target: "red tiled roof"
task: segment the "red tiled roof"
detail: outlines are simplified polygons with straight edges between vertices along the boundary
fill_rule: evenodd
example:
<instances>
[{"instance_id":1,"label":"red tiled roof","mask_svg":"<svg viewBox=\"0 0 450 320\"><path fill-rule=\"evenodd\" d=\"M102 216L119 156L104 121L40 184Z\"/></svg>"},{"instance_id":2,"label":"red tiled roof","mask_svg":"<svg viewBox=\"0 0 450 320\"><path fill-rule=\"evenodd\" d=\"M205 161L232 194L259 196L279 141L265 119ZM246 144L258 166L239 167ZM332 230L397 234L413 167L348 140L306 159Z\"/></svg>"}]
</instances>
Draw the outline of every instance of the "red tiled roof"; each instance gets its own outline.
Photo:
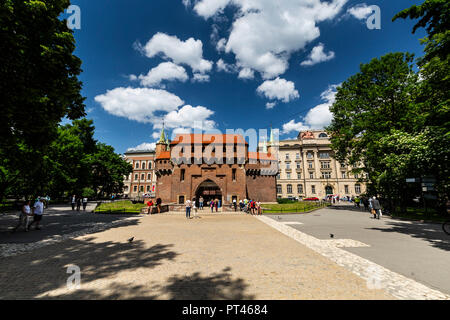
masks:
<instances>
[{"instance_id":1,"label":"red tiled roof","mask_svg":"<svg viewBox=\"0 0 450 320\"><path fill-rule=\"evenodd\" d=\"M209 144L214 142L225 143L232 143L249 145L244 139L242 135L236 135L222 134L222 138L220 135L208 134L177 134L174 140L169 144L174 145L181 143L190 143L190 144L202 141L203 144Z\"/></svg>"},{"instance_id":2,"label":"red tiled roof","mask_svg":"<svg viewBox=\"0 0 450 320\"><path fill-rule=\"evenodd\" d=\"M169 151L162 151L158 156L156 159L158 160L163 159L170 159L171 157L171 152Z\"/></svg>"},{"instance_id":3,"label":"red tiled roof","mask_svg":"<svg viewBox=\"0 0 450 320\"><path fill-rule=\"evenodd\" d=\"M252 152L248 152L248 155L249 159L266 160L271 160L275 161L277 160L274 155L270 154L270 153Z\"/></svg>"}]
</instances>

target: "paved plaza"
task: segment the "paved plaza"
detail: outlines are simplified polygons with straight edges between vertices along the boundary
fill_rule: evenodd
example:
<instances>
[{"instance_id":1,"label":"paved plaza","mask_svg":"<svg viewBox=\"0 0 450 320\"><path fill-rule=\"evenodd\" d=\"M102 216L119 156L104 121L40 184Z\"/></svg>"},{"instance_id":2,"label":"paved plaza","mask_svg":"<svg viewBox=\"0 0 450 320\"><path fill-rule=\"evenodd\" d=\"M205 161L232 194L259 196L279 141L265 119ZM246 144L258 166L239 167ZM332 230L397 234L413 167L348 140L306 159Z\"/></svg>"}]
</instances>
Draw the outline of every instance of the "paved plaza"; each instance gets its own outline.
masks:
<instances>
[{"instance_id":1,"label":"paved plaza","mask_svg":"<svg viewBox=\"0 0 450 320\"><path fill-rule=\"evenodd\" d=\"M372 221L365 214L348 210L325 209L304 215L265 216L258 217L242 214L220 214L200 213L200 218L188 220L181 214L170 214L135 216L97 215L90 213L75 213L61 209L44 217L43 230L10 234L5 223L11 223L3 216L0 221L0 259L2 267L0 275L0 299L16 298L97 299L394 299L421 298L402 289L402 285L411 286L425 295L425 299L446 299L446 285L429 286L429 279L417 271L426 265L417 265L412 250L410 260L406 260L415 274L404 274L391 256L395 255L395 248L406 244L393 244L389 251L382 243L391 241L391 237L413 236L394 230L387 232L376 229L389 228L389 221ZM72 264L81 269L81 284L79 288L68 288L66 284L69 276L67 269ZM450 278L440 266L448 261L430 253L435 261L435 271L441 271L443 280ZM384 250L391 265L378 258L377 253ZM382 279L367 277L367 270L376 274L381 270ZM395 279L396 287L384 286L386 278ZM366 237L358 224L364 222L357 219L366 219ZM430 249L445 251L445 247L437 247L428 242ZM335 232L335 238L329 239L329 232ZM348 230L337 222L349 224ZM387 235L380 238L377 233ZM135 237L131 243L126 240ZM345 261L338 261L341 256Z\"/></svg>"}]
</instances>

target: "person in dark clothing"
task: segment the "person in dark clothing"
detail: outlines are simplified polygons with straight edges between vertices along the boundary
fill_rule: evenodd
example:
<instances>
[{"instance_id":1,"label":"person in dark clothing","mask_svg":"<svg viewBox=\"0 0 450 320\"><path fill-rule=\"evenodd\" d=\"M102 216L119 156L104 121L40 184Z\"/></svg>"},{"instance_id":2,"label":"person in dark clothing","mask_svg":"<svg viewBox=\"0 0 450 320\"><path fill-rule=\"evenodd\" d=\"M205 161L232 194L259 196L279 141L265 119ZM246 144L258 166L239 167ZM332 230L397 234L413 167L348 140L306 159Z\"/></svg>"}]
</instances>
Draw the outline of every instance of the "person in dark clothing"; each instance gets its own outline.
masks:
<instances>
[{"instance_id":1,"label":"person in dark clothing","mask_svg":"<svg viewBox=\"0 0 450 320\"><path fill-rule=\"evenodd\" d=\"M77 207L77 211L80 211L81 206L82 202L82 199L81 198L77 198L76 203Z\"/></svg>"},{"instance_id":2,"label":"person in dark clothing","mask_svg":"<svg viewBox=\"0 0 450 320\"><path fill-rule=\"evenodd\" d=\"M376 218L379 219L380 219L381 213L381 206L379 201L374 195L372 202L372 206L376 213Z\"/></svg>"}]
</instances>

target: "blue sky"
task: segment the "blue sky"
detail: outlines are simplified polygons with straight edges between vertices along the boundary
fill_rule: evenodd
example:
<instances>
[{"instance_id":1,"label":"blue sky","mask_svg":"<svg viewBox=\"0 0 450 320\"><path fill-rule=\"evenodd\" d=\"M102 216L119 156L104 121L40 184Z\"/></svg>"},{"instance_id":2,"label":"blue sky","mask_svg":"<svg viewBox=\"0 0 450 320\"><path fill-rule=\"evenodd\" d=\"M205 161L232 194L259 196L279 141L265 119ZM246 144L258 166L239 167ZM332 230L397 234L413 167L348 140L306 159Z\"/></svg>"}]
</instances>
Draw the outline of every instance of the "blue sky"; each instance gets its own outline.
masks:
<instances>
[{"instance_id":1,"label":"blue sky","mask_svg":"<svg viewBox=\"0 0 450 320\"><path fill-rule=\"evenodd\" d=\"M396 12L423 1L399 0L394 1L312 0L152 0L121 1L117 0L71 0L81 8L81 29L74 32L77 44L76 55L83 60L81 80L84 84L83 94L86 98L87 118L93 119L96 127L96 139L111 145L120 153L137 146L150 147L155 142L163 120L169 133L183 132L201 123L208 129L263 129L272 126L280 129L282 139L295 137L299 129L320 128L329 123L328 105L332 103L336 86L358 71L360 63L366 63L389 52L407 51L421 57L423 49L418 40L425 35L420 29L415 35L411 33L413 22L408 20L390 21ZM369 30L366 25L366 17L373 12L366 7L377 4L381 10L381 30Z\"/></svg>"}]
</instances>

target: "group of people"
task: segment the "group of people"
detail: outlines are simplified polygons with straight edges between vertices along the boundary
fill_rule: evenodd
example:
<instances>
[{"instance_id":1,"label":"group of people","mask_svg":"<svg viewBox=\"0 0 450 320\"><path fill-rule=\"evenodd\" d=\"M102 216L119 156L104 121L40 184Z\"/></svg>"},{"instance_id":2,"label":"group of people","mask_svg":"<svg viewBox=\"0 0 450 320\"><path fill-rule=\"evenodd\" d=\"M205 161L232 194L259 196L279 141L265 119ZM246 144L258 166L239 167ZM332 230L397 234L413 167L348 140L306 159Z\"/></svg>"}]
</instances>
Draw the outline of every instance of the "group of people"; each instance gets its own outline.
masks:
<instances>
[{"instance_id":1,"label":"group of people","mask_svg":"<svg viewBox=\"0 0 450 320\"><path fill-rule=\"evenodd\" d=\"M17 226L13 228L12 232L15 232L20 226L24 226L25 231L29 231L32 225L36 224L35 230L39 230L41 229L40 225L44 211L45 202L47 197L38 197L31 208L31 201L27 200L22 207L21 212L19 218L19 222Z\"/></svg>"},{"instance_id":2,"label":"group of people","mask_svg":"<svg viewBox=\"0 0 450 320\"><path fill-rule=\"evenodd\" d=\"M161 198L157 198L155 203L151 198L147 203L148 211L147 209L147 214L158 213L162 212L161 211L161 206L162 202Z\"/></svg>"},{"instance_id":3,"label":"group of people","mask_svg":"<svg viewBox=\"0 0 450 320\"><path fill-rule=\"evenodd\" d=\"M84 210L85 212L88 201L88 198L86 197L78 197L75 195L74 194L71 198L71 202L72 210L73 212L75 210L75 206L77 211L80 211L81 207L82 204L83 208L83 212Z\"/></svg>"},{"instance_id":4,"label":"group of people","mask_svg":"<svg viewBox=\"0 0 450 320\"><path fill-rule=\"evenodd\" d=\"M261 202L259 201L255 201L251 199L250 200L246 199L242 200L240 200L239 204L240 210L253 215L262 215L262 211Z\"/></svg>"}]
</instances>

